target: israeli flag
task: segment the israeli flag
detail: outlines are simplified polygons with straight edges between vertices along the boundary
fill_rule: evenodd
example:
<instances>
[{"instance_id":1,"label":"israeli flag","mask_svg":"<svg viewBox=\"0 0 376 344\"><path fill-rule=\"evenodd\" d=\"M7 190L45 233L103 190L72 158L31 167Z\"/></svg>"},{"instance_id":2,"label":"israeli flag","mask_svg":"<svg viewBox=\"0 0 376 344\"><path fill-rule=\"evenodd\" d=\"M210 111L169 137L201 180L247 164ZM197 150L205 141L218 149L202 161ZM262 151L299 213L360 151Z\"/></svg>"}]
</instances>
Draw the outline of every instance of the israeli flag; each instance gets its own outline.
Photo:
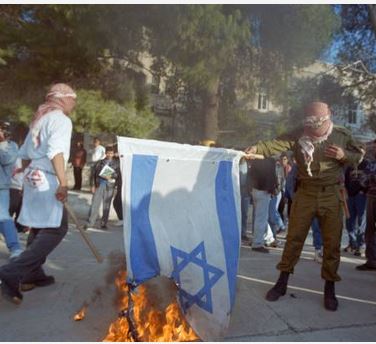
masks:
<instances>
[{"instance_id":1,"label":"israeli flag","mask_svg":"<svg viewBox=\"0 0 376 344\"><path fill-rule=\"evenodd\" d=\"M236 278L240 246L240 208L239 161L242 153L238 151L157 141L118 137L118 146L121 162L125 216L124 234L129 282L139 284L155 276L162 275L174 279L179 289L179 302L187 320L198 335L205 341L217 339L223 336L228 326L236 292Z\"/></svg>"}]
</instances>

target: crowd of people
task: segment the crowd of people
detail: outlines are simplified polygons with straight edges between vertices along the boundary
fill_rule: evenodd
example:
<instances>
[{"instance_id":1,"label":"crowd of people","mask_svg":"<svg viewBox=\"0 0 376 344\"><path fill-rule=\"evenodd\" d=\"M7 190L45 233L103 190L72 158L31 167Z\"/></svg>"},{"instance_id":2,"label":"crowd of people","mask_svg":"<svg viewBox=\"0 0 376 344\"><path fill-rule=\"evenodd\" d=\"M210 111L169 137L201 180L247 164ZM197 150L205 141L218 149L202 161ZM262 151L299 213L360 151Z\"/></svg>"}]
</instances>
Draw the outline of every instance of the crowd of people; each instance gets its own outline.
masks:
<instances>
[{"instance_id":1,"label":"crowd of people","mask_svg":"<svg viewBox=\"0 0 376 344\"><path fill-rule=\"evenodd\" d=\"M288 279L298 261L309 230L313 230L315 260L322 264L321 274L325 281L324 294L325 308L334 312L339 307L333 284L341 279L337 272L340 260L340 248L344 213L348 215L346 221L349 243L344 250L360 256L365 245L366 262L356 268L360 270L376 270L376 139L368 156L364 159L365 147L355 141L349 131L332 123L330 110L327 104L315 101L305 108L304 128L271 141L262 141L246 149L240 164L240 180L242 224L241 235L243 240L249 240L247 228L249 204L253 205L251 250L261 253L269 253L268 247L282 246L277 239L278 234L287 233L281 260L277 267L280 271L279 279L266 295L267 301L276 301L286 293ZM95 227L106 230L112 201L119 220L118 226L122 224L123 214L121 191L122 183L116 146L102 146L99 139L95 137L89 158L80 140L71 151L72 122L69 116L76 104L76 92L67 84L55 84L49 89L44 103L39 106L33 117L28 134L20 149L10 138L9 122L0 122L0 231L3 235L10 254L8 263L0 267L1 295L15 303L21 303L23 296L22 292L55 283L54 277L46 274L43 267L47 257L63 239L68 230L67 215L64 205L67 199L68 187L65 171L68 160L72 165L75 179L74 190L81 190L84 166L88 163L90 171L90 190L93 195L86 228ZM22 249L16 232L29 232L26 248ZM103 213L98 226L99 209L102 203Z\"/></svg>"}]
</instances>

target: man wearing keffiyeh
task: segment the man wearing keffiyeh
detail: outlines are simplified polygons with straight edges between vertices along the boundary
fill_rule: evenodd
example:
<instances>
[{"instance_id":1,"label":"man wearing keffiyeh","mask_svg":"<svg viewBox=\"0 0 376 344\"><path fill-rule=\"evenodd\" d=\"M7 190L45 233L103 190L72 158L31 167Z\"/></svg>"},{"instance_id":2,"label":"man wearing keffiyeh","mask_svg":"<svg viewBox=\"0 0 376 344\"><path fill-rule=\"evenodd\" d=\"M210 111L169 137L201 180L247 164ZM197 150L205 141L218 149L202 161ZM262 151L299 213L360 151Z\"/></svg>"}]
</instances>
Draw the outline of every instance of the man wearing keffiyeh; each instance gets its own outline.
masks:
<instances>
[{"instance_id":1,"label":"man wearing keffiyeh","mask_svg":"<svg viewBox=\"0 0 376 344\"><path fill-rule=\"evenodd\" d=\"M337 310L338 302L335 293L334 282L341 280L337 272L339 266L343 216L341 205L340 184L344 165L350 165L357 166L363 158L364 151L353 139L350 132L345 128L333 125L331 118L331 112L328 105L322 102L312 102L305 108L304 113L303 127L285 137L269 141L263 141L245 150L251 160L254 153L269 156L289 150L293 151L298 166L297 191L294 196L289 219L288 235L281 260L277 267L281 272L277 283L266 294L267 301L275 301L286 293L288 279L299 259L305 240L314 217L318 218L322 234L324 251L321 275L325 281L324 294L324 305L327 310L333 311Z\"/></svg>"},{"instance_id":2,"label":"man wearing keffiyeh","mask_svg":"<svg viewBox=\"0 0 376 344\"><path fill-rule=\"evenodd\" d=\"M63 203L67 197L67 183L65 173L65 167L69 157L72 128L72 123L69 117L76 103L76 95L72 88L65 84L60 83L52 86L47 93L44 103L38 107L31 123L29 132L19 152L19 156L22 160L24 170L23 191L23 202L18 221L21 224L31 228L28 239L26 250L9 263L0 267L0 288L3 296L10 301L17 304L21 303L23 296L20 291L27 291L37 287L42 287L52 284L56 281L53 276L46 275L43 266L47 257L63 239L68 230L67 216L63 208Z\"/></svg>"}]
</instances>

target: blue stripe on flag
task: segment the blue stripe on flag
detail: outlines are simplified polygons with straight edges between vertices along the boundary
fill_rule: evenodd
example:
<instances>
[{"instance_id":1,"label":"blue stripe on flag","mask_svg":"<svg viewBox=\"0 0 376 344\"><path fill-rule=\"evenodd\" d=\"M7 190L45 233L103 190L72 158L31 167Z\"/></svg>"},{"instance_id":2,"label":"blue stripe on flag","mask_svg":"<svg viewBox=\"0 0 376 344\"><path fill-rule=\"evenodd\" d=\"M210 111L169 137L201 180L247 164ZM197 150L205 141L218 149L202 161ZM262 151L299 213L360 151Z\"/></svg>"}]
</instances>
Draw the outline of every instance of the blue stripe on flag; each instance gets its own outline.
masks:
<instances>
[{"instance_id":1,"label":"blue stripe on flag","mask_svg":"<svg viewBox=\"0 0 376 344\"><path fill-rule=\"evenodd\" d=\"M235 301L236 285L236 277L238 265L239 241L239 231L232 179L232 161L221 161L218 168L215 185L217 212L223 241L226 264L229 289L230 294L231 308L233 307Z\"/></svg>"},{"instance_id":2,"label":"blue stripe on flag","mask_svg":"<svg viewBox=\"0 0 376 344\"><path fill-rule=\"evenodd\" d=\"M155 242L149 216L149 209L153 183L158 157L146 155L138 155L134 154L132 160L131 183L131 227L130 250L130 264L132 269L134 281L138 284L159 274L160 270Z\"/></svg>"}]
</instances>

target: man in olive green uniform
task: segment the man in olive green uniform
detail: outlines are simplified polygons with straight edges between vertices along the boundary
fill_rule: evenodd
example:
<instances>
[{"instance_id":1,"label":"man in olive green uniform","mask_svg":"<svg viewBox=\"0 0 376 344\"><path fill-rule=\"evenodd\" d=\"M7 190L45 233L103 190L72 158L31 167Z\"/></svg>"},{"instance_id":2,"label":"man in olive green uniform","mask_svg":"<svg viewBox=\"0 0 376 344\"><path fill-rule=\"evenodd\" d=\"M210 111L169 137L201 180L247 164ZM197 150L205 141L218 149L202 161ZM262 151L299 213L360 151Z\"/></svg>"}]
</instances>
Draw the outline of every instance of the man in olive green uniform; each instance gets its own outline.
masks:
<instances>
[{"instance_id":1,"label":"man in olive green uniform","mask_svg":"<svg viewBox=\"0 0 376 344\"><path fill-rule=\"evenodd\" d=\"M314 217L319 219L324 249L323 261L321 273L322 277L325 281L324 298L325 308L332 311L337 310L338 302L335 296L334 282L341 280L337 272L340 260L340 248L343 216L340 193L340 182L344 164L357 165L363 157L363 153L359 145L355 142L347 129L333 125L329 108L327 104L319 102L313 102L305 108L304 130L299 131L298 135L292 136L285 139L278 139L260 143L247 149L245 153L258 153L267 156L273 155L288 150L292 150L297 162L298 170L297 191L294 197L290 214L288 234L281 261L276 267L282 272L277 282L273 288L268 291L266 297L267 301L275 301L286 292L289 274L294 272L294 267L298 261L311 224ZM252 159L252 154L248 156Z\"/></svg>"}]
</instances>

